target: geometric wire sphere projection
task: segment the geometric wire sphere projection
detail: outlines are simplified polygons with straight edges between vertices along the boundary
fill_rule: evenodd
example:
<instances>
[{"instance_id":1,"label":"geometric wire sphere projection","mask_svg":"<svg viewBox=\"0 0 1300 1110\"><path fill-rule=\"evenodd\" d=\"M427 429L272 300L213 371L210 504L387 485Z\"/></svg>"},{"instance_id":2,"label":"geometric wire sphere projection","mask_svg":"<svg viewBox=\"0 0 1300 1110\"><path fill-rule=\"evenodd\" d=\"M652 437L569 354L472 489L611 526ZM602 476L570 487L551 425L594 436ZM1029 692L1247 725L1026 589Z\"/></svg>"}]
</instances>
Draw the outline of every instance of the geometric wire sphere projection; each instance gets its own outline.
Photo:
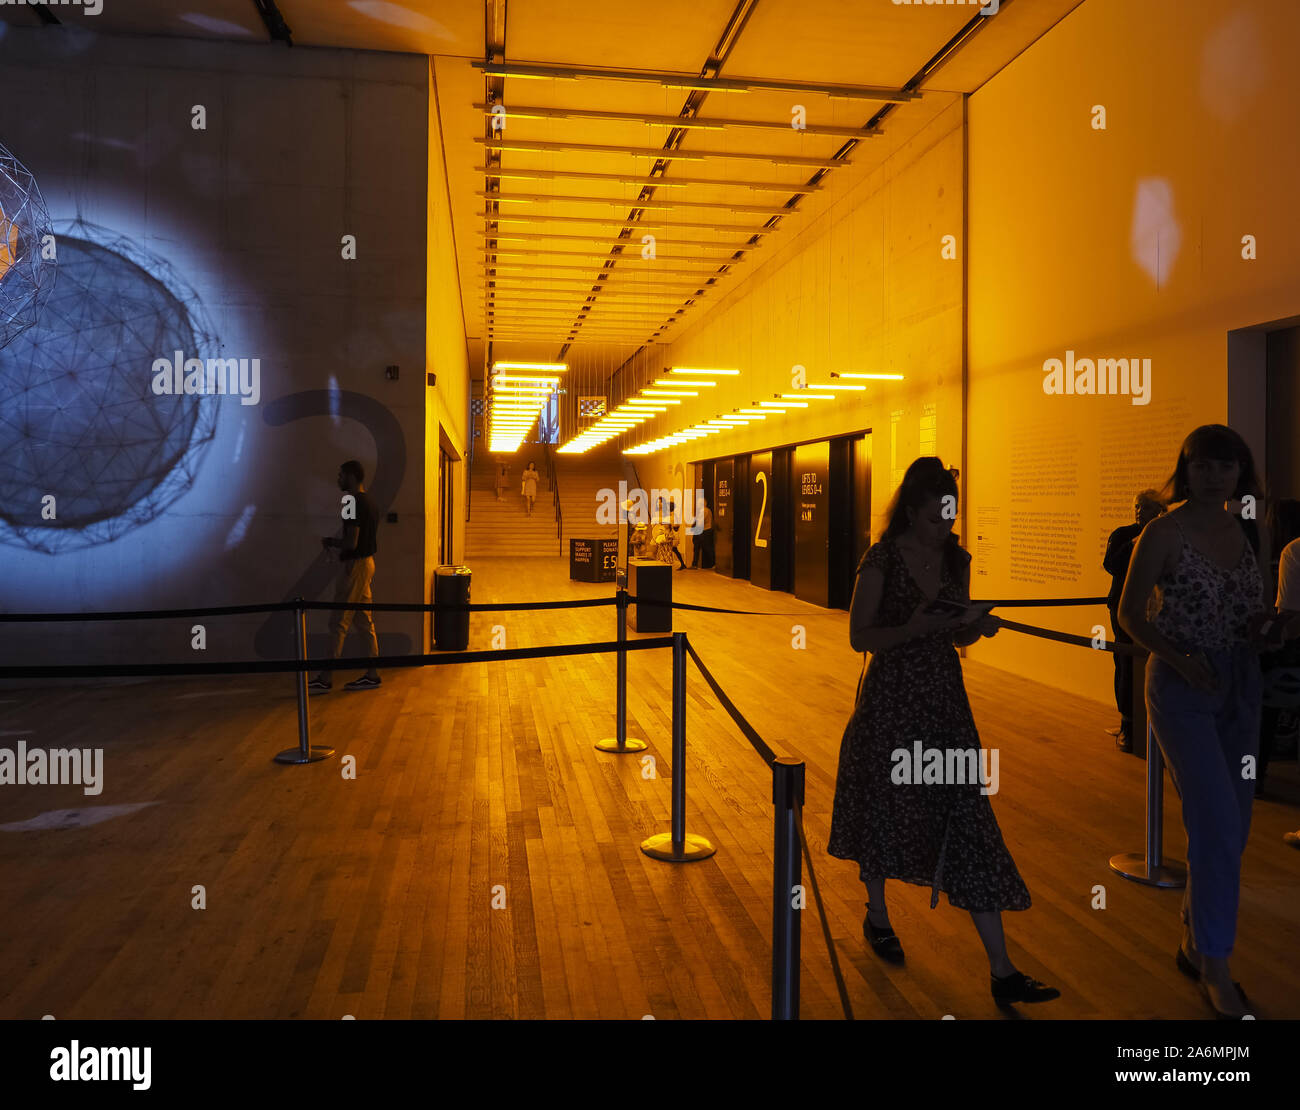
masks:
<instances>
[{"instance_id":1,"label":"geometric wire sphere projection","mask_svg":"<svg viewBox=\"0 0 1300 1110\"><path fill-rule=\"evenodd\" d=\"M56 554L108 542L160 515L192 486L205 449L215 435L219 398L212 395L156 395L152 390L154 360L182 351L184 359L214 356L218 345L197 294L168 263L116 233L77 220L60 225L57 241L60 277L37 322L0 351L0 542ZM43 519L46 495L54 496L54 520Z\"/></svg>"},{"instance_id":2,"label":"geometric wire sphere projection","mask_svg":"<svg viewBox=\"0 0 1300 1110\"><path fill-rule=\"evenodd\" d=\"M36 323L43 304L52 291L57 262L45 248L45 237L51 234L49 217L33 175L0 143L0 348L4 348L16 336Z\"/></svg>"}]
</instances>

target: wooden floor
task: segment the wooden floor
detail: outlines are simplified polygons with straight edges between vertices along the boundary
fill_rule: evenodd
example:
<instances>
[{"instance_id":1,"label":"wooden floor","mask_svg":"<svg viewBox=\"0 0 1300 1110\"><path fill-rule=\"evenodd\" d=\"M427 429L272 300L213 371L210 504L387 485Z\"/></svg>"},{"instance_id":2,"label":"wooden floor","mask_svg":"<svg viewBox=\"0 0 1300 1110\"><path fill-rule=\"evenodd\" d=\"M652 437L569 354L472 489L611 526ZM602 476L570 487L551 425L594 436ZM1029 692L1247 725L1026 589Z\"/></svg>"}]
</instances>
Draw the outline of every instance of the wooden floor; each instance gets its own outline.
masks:
<instances>
[{"instance_id":1,"label":"wooden floor","mask_svg":"<svg viewBox=\"0 0 1300 1110\"><path fill-rule=\"evenodd\" d=\"M711 860L679 866L646 858L638 843L670 828L670 654L658 650L629 656L629 733L648 740L660 777L644 778L640 757L598 753L592 742L613 732L613 656L585 656L387 672L381 690L313 698L313 742L335 746L340 756L308 767L278 766L270 757L296 743L295 702L288 676L168 681L62 690L0 691L0 745L104 747L105 789L93 798L76 786L0 787L0 826L54 811L152 803L97 823L32 831L0 830L0 1018L608 1018L768 1018L772 847L770 774L692 668L688 672L688 828L717 845ZM1029 911L1004 915L1014 961L1062 990L1060 1001L1020 1010L1030 1018L1205 1018L1201 995L1174 967L1180 893L1145 889L1108 871L1113 852L1141 850L1145 764L1114 752L1105 707L967 660L966 681L984 745L1001 749L996 815L1035 902ZM891 916L908 954L905 968L887 967L866 950L861 931L864 895L854 865L825 855L837 756L861 663L847 647L847 617L702 571L675 572L676 599L798 616L677 615L677 623L769 745L808 762L805 823L855 1013L858 1018L999 1018L988 992L987 965L968 915L929 903L929 889L890 884ZM1246 857L1235 970L1263 1018L1300 1018L1300 855L1280 835L1300 825L1296 806L1259 801ZM613 639L613 608L474 615L470 647L491 647L492 623L505 625L508 647ZM534 560L525 597L516 564L480 559L473 568L475 602L609 595L613 587L570 584L564 560ZM841 1012L815 910L803 917L802 1016L835 1019ZM1170 787L1166 841L1178 856L1185 842ZM791 625L807 628L807 650L792 649ZM1275 767L1283 786L1295 787L1296 765ZM1092 909L1094 885L1106 887L1107 909ZM355 756L356 779L342 777L342 755ZM206 889L206 909L191 908L197 885Z\"/></svg>"}]
</instances>

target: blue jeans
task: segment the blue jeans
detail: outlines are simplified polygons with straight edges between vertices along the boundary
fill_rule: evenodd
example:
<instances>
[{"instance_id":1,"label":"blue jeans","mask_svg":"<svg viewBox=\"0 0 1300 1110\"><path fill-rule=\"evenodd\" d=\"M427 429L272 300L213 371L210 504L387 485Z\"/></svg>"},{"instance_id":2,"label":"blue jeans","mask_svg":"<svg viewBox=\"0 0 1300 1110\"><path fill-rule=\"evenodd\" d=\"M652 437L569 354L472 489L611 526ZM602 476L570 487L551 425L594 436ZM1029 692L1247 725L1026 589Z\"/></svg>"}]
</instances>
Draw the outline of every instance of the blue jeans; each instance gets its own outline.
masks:
<instances>
[{"instance_id":1,"label":"blue jeans","mask_svg":"<svg viewBox=\"0 0 1300 1110\"><path fill-rule=\"evenodd\" d=\"M1243 776L1245 756L1257 758L1261 704L1261 679L1257 653L1246 644L1231 650L1205 652L1219 680L1219 691L1210 694L1191 687L1173 667L1155 655L1147 659L1145 692L1148 717L1180 797L1187 839L1188 881L1183 904L1183 921L1189 923L1197 952L1212 958L1227 958L1233 949L1238 907L1241 860L1248 838L1256 780Z\"/></svg>"}]
</instances>

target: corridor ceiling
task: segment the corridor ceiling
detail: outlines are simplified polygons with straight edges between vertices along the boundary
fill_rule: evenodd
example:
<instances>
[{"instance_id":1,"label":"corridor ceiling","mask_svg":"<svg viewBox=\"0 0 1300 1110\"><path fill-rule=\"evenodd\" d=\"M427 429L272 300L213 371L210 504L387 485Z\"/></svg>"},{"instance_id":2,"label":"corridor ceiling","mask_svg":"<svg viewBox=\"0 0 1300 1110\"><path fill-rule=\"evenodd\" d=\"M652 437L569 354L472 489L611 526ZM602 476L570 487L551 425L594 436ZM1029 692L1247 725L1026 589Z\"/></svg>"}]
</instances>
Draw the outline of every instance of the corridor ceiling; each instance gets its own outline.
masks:
<instances>
[{"instance_id":1,"label":"corridor ceiling","mask_svg":"<svg viewBox=\"0 0 1300 1110\"><path fill-rule=\"evenodd\" d=\"M471 366L490 358L559 359L616 367L647 344L671 342L856 182L861 182L959 93L972 93L1083 0L1002 0L996 13L985 18L973 3L930 4L890 0L225 0L105 0L94 17L73 6L0 8L9 24L77 24L99 33L161 35L244 42L280 39L299 47L334 47L432 54Z\"/></svg>"}]
</instances>

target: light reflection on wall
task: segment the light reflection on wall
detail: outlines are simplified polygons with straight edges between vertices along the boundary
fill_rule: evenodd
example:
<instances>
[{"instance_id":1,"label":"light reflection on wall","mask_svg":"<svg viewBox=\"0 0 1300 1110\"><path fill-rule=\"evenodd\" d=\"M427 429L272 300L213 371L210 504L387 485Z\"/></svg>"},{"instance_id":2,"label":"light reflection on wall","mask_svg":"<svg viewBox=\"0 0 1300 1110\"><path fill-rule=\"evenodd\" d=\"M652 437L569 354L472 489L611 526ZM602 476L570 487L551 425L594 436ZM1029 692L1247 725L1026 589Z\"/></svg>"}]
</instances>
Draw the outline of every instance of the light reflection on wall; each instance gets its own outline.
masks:
<instances>
[{"instance_id":1,"label":"light reflection on wall","mask_svg":"<svg viewBox=\"0 0 1300 1110\"><path fill-rule=\"evenodd\" d=\"M453 37L447 29L435 20L423 14L386 0L349 0L348 6L359 13L380 22L407 29L434 35L450 41Z\"/></svg>"},{"instance_id":2,"label":"light reflection on wall","mask_svg":"<svg viewBox=\"0 0 1300 1110\"><path fill-rule=\"evenodd\" d=\"M1205 109L1216 118L1225 122L1239 119L1271 76L1267 69L1267 58L1255 17L1246 11L1238 10L1225 17L1207 36L1202 53L1200 77L1200 96Z\"/></svg>"},{"instance_id":3,"label":"light reflection on wall","mask_svg":"<svg viewBox=\"0 0 1300 1110\"><path fill-rule=\"evenodd\" d=\"M1146 178L1139 181L1136 188L1131 229L1131 250L1134 261L1152 280L1158 289L1172 271L1180 251L1182 236L1181 228L1175 216L1175 202L1172 188L1167 180L1160 178Z\"/></svg>"}]
</instances>

